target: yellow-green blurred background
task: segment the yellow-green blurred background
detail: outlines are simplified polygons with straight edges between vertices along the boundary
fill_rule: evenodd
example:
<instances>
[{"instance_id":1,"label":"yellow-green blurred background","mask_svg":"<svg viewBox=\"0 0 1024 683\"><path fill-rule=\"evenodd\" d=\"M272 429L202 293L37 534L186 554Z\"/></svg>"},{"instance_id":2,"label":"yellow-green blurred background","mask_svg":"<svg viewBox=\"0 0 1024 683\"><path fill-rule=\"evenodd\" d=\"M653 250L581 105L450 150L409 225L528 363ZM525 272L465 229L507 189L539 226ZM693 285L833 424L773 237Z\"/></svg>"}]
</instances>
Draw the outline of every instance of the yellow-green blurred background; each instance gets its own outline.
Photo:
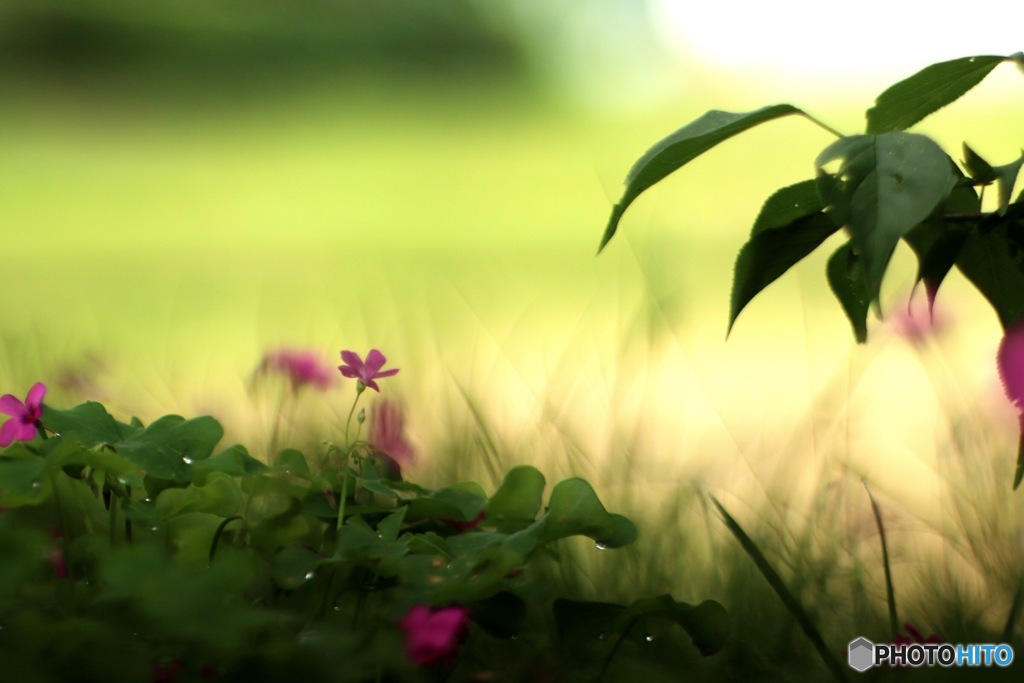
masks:
<instances>
[{"instance_id":1,"label":"yellow-green blurred background","mask_svg":"<svg viewBox=\"0 0 1024 683\"><path fill-rule=\"evenodd\" d=\"M950 275L939 302L950 324L916 346L875 320L869 344L858 348L824 281L824 263L839 237L755 299L725 342L732 263L762 202L776 188L811 177L813 157L831 140L824 131L797 118L771 123L723 145L648 193L630 209L618 235L599 258L594 250L629 166L650 144L712 107L741 112L783 101L800 106L847 134L862 128L863 112L885 87L936 60L969 54L948 27L928 45L911 43L908 28L881 26L868 45L836 34L834 16L787 33L774 15L734 18L669 2L312 1L174 2L6 0L0 4L0 241L3 245L0 374L3 390L21 394L38 378L48 383L52 405L99 398L119 417L211 413L259 456L277 409L272 386L251 387L252 372L268 349L283 345L313 348L334 362L340 349L381 349L401 372L383 391L404 400L423 478L432 478L460 435L489 433L506 462L538 461L549 474L616 472L617 481L668 491L685 483L753 501L778 478L796 489L802 471L819 484L847 468L911 504L927 505L947 445L964 424L987 439L971 456L1011 474L1017 427L995 377L998 322L958 274ZM1021 75L1004 66L964 100L920 125L957 157L962 139L996 164L1009 162L1020 145ZM341 383L328 395L305 393L288 413L288 438L338 438L353 388ZM906 303L916 264L901 247L882 298L890 314ZM997 43L976 53L1013 51Z\"/></svg>"}]
</instances>

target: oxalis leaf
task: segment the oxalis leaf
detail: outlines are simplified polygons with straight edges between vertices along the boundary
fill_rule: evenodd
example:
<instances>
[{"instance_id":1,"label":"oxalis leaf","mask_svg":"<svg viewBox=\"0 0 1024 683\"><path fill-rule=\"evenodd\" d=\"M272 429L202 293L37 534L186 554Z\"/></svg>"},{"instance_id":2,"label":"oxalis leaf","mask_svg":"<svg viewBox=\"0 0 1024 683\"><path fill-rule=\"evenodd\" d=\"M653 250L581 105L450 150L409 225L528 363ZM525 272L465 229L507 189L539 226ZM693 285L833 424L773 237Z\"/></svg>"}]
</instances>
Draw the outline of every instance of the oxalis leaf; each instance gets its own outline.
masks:
<instances>
[{"instance_id":1,"label":"oxalis leaf","mask_svg":"<svg viewBox=\"0 0 1024 683\"><path fill-rule=\"evenodd\" d=\"M543 536L545 542L552 541L574 535L583 535L592 538L603 548L615 548L630 544L637 539L637 531L632 522L623 516L608 513L589 484L581 478L571 478L558 483L552 491L545 519L546 523Z\"/></svg>"},{"instance_id":2,"label":"oxalis leaf","mask_svg":"<svg viewBox=\"0 0 1024 683\"><path fill-rule=\"evenodd\" d=\"M883 276L898 241L910 230L928 217L937 206L947 198L955 183L954 164L936 143L924 136L902 132L893 132L880 135L860 135L843 138L825 149L816 160L818 171L817 188L826 212L836 224L848 228L854 249L863 262L870 290L870 299L877 303ZM834 173L825 168L839 162Z\"/></svg>"},{"instance_id":3,"label":"oxalis leaf","mask_svg":"<svg viewBox=\"0 0 1024 683\"><path fill-rule=\"evenodd\" d=\"M866 320L870 302L869 287L863 265L848 243L840 247L830 258L827 265L827 278L831 289L838 300L852 325L858 343L864 343L867 339L867 327Z\"/></svg>"},{"instance_id":4,"label":"oxalis leaf","mask_svg":"<svg viewBox=\"0 0 1024 683\"><path fill-rule=\"evenodd\" d=\"M815 181L809 180L779 190L766 201L756 221L749 240L740 250L735 265L729 323L730 332L740 312L755 296L789 269L809 254L838 229L837 225L822 212L822 205L817 193Z\"/></svg>"},{"instance_id":5,"label":"oxalis leaf","mask_svg":"<svg viewBox=\"0 0 1024 683\"><path fill-rule=\"evenodd\" d=\"M879 95L874 106L866 112L868 134L875 134L906 129L938 110L953 102L983 80L999 63L1009 60L1021 61L1022 57L1016 54L1012 57L994 56L978 56L961 58L932 65L906 79L895 84Z\"/></svg>"},{"instance_id":6,"label":"oxalis leaf","mask_svg":"<svg viewBox=\"0 0 1024 683\"><path fill-rule=\"evenodd\" d=\"M599 253L615 234L620 220L628 207L640 194L670 174L720 143L763 122L797 113L813 121L819 123L801 110L787 103L765 107L748 113L733 113L715 110L710 111L656 143L635 163L626 178L626 189L621 199L614 207L599 247Z\"/></svg>"}]
</instances>

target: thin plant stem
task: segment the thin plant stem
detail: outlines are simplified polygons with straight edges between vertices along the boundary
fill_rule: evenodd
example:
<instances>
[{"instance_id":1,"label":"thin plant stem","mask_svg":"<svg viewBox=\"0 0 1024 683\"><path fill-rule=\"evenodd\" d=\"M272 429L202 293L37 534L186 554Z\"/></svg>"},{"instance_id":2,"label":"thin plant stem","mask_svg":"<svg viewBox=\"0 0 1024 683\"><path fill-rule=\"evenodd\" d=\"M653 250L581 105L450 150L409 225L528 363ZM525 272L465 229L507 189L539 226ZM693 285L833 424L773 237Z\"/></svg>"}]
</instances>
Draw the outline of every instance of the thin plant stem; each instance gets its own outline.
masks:
<instances>
[{"instance_id":1,"label":"thin plant stem","mask_svg":"<svg viewBox=\"0 0 1024 683\"><path fill-rule=\"evenodd\" d=\"M866 481L861 481L868 495L880 538L884 574L886 589L890 628L893 638L899 634L897 614L886 536L880 509Z\"/></svg>"}]
</instances>

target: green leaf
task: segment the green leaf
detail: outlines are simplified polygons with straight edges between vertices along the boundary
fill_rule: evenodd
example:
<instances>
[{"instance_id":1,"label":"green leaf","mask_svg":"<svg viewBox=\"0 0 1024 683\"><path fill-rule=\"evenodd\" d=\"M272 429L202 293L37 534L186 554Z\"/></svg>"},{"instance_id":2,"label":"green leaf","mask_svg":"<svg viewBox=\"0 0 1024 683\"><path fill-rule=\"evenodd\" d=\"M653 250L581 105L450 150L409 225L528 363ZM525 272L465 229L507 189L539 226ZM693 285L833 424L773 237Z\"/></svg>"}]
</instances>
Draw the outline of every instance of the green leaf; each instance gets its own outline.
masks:
<instances>
[{"instance_id":1,"label":"green leaf","mask_svg":"<svg viewBox=\"0 0 1024 683\"><path fill-rule=\"evenodd\" d=\"M524 527L532 522L541 506L545 482L543 474L534 467L524 465L511 469L505 477L501 486L490 499L486 506L487 523L498 526L501 530L510 531Z\"/></svg>"},{"instance_id":2,"label":"green leaf","mask_svg":"<svg viewBox=\"0 0 1024 683\"><path fill-rule=\"evenodd\" d=\"M624 632L628 631L636 621L649 618L667 619L677 624L687 632L702 655L709 656L719 651L726 643L729 630L729 615L721 604L712 600L705 601L696 606L676 601L669 595L663 595L655 598L642 598L633 603L616 620L617 631Z\"/></svg>"},{"instance_id":3,"label":"green leaf","mask_svg":"<svg viewBox=\"0 0 1024 683\"><path fill-rule=\"evenodd\" d=\"M220 472L211 472L206 479L206 483L202 485L193 484L185 488L169 488L162 491L156 498L156 510L161 519L168 519L189 513L206 513L226 517L236 514L241 507L242 499L241 490L232 477Z\"/></svg>"},{"instance_id":4,"label":"green leaf","mask_svg":"<svg viewBox=\"0 0 1024 683\"><path fill-rule=\"evenodd\" d=\"M838 226L822 212L822 206L817 194L815 181L810 180L778 190L763 206L752 231L750 240L740 249L735 265L729 323L729 332L741 311L756 295L815 249L826 239L838 230Z\"/></svg>"},{"instance_id":5,"label":"green leaf","mask_svg":"<svg viewBox=\"0 0 1024 683\"><path fill-rule=\"evenodd\" d=\"M13 508L28 505L37 505L48 498L51 490L49 480L46 476L46 462L40 458L22 459L14 459L0 458L0 506Z\"/></svg>"},{"instance_id":6,"label":"green leaf","mask_svg":"<svg viewBox=\"0 0 1024 683\"><path fill-rule=\"evenodd\" d=\"M996 180L996 174L991 165L979 155L964 142L963 144L964 156L964 166L973 180L982 184L988 184Z\"/></svg>"},{"instance_id":7,"label":"green leaf","mask_svg":"<svg viewBox=\"0 0 1024 683\"><path fill-rule=\"evenodd\" d=\"M936 143L924 136L902 132L844 138L826 148L817 159L819 192L827 213L837 225L846 226L851 236L851 241L865 268L870 289L870 299L877 302L884 273L898 241L910 230L925 219L947 198L955 183L954 164ZM837 160L840 166L834 174L823 169Z\"/></svg>"},{"instance_id":8,"label":"green leaf","mask_svg":"<svg viewBox=\"0 0 1024 683\"><path fill-rule=\"evenodd\" d=\"M126 441L132 442L155 443L167 446L193 462L209 457L220 440L223 436L223 428L213 417L205 416L186 420L182 416L168 415L160 418L141 431L132 434Z\"/></svg>"},{"instance_id":9,"label":"green leaf","mask_svg":"<svg viewBox=\"0 0 1024 683\"><path fill-rule=\"evenodd\" d=\"M1007 330L1024 319L1024 246L1020 236L1024 227L1024 223L1009 219L1003 219L986 231L971 231L964 242L956 262L957 267L988 301L995 311L1003 328Z\"/></svg>"},{"instance_id":10,"label":"green leaf","mask_svg":"<svg viewBox=\"0 0 1024 683\"><path fill-rule=\"evenodd\" d=\"M1024 162L1024 151L1022 151L1022 155L1015 161L1005 165L994 167L993 170L996 174L997 182L999 207L998 211L999 215L1006 215L1016 180L1021 167Z\"/></svg>"},{"instance_id":11,"label":"green leaf","mask_svg":"<svg viewBox=\"0 0 1024 683\"><path fill-rule=\"evenodd\" d=\"M386 542L393 542L398 539L405 516L407 508L403 506L383 519L377 526L377 530L380 538Z\"/></svg>"},{"instance_id":12,"label":"green leaf","mask_svg":"<svg viewBox=\"0 0 1024 683\"><path fill-rule=\"evenodd\" d=\"M761 123L787 115L798 114L814 120L799 109L787 104L767 106L754 112L734 113L712 110L658 142L645 153L634 165L627 176L625 193L614 207L599 247L599 253L614 235L622 216L630 204L641 194L655 184L694 159L724 141Z\"/></svg>"},{"instance_id":13,"label":"green leaf","mask_svg":"<svg viewBox=\"0 0 1024 683\"><path fill-rule=\"evenodd\" d=\"M283 450L278 454L278 458L274 464L274 468L295 476L306 481L313 481L315 477L310 470L307 462L303 454L299 450L289 448Z\"/></svg>"},{"instance_id":14,"label":"green leaf","mask_svg":"<svg viewBox=\"0 0 1024 683\"><path fill-rule=\"evenodd\" d=\"M45 405L42 420L43 424L49 429L65 437L72 436L88 448L104 443L114 443L126 437L131 428L117 422L100 403L89 401L68 410L61 410Z\"/></svg>"},{"instance_id":15,"label":"green leaf","mask_svg":"<svg viewBox=\"0 0 1024 683\"><path fill-rule=\"evenodd\" d=\"M543 537L545 542L576 535L583 535L594 539L601 548L615 548L630 544L637 539L637 531L635 525L625 517L607 512L589 483L580 478L571 478L561 482L554 487L549 501Z\"/></svg>"},{"instance_id":16,"label":"green leaf","mask_svg":"<svg viewBox=\"0 0 1024 683\"><path fill-rule=\"evenodd\" d=\"M237 444L213 456L196 462L193 466L197 481L201 483L206 474L212 472L218 472L233 476L242 476L258 474L269 470L266 464L251 456L244 446Z\"/></svg>"},{"instance_id":17,"label":"green leaf","mask_svg":"<svg viewBox=\"0 0 1024 683\"><path fill-rule=\"evenodd\" d=\"M133 462L151 478L183 484L192 481L193 474L192 465L185 461L180 453L172 448L160 443L144 441L128 441L119 443L115 447L117 453Z\"/></svg>"},{"instance_id":18,"label":"green leaf","mask_svg":"<svg viewBox=\"0 0 1024 683\"><path fill-rule=\"evenodd\" d=\"M957 59L932 65L908 78L893 85L879 95L874 106L867 111L867 133L874 134L907 129L927 116L953 102L979 83L1000 63L1010 58L1000 56L976 56Z\"/></svg>"},{"instance_id":19,"label":"green leaf","mask_svg":"<svg viewBox=\"0 0 1024 683\"><path fill-rule=\"evenodd\" d=\"M968 231L965 224L947 222L942 215L937 215L915 227L905 235L905 240L918 257L918 270L916 282L924 281L930 304L934 301L936 294L944 279L957 260ZM944 211L962 214L974 214L980 212L980 202L978 194L971 186L963 185L953 189Z\"/></svg>"},{"instance_id":20,"label":"green leaf","mask_svg":"<svg viewBox=\"0 0 1024 683\"><path fill-rule=\"evenodd\" d=\"M852 326L858 343L864 343L867 339L867 314L870 304L870 286L862 263L852 249L849 242L840 247L830 258L827 264L827 276L830 287L840 303Z\"/></svg>"}]
</instances>

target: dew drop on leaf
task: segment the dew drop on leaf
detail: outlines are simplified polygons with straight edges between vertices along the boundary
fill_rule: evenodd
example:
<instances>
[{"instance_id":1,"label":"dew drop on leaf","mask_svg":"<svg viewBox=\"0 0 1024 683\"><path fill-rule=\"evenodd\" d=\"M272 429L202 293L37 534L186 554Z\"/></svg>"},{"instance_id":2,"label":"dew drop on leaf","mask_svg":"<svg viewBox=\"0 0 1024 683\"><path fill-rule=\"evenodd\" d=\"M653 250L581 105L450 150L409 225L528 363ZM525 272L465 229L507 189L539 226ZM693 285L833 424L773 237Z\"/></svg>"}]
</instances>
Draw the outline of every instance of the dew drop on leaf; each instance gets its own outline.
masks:
<instances>
[{"instance_id":1,"label":"dew drop on leaf","mask_svg":"<svg viewBox=\"0 0 1024 683\"><path fill-rule=\"evenodd\" d=\"M41 482L37 480L33 480L31 483L31 488L35 490L37 490L41 488Z\"/></svg>"},{"instance_id":2,"label":"dew drop on leaf","mask_svg":"<svg viewBox=\"0 0 1024 683\"><path fill-rule=\"evenodd\" d=\"M645 640L648 642L653 642L654 640L654 636L649 633L645 635Z\"/></svg>"},{"instance_id":3,"label":"dew drop on leaf","mask_svg":"<svg viewBox=\"0 0 1024 683\"><path fill-rule=\"evenodd\" d=\"M307 580L311 580L315 577L315 573L314 571L310 571L306 573L304 578Z\"/></svg>"},{"instance_id":4,"label":"dew drop on leaf","mask_svg":"<svg viewBox=\"0 0 1024 683\"><path fill-rule=\"evenodd\" d=\"M608 548L606 544L601 542L597 542L595 545L596 549L600 550L604 550Z\"/></svg>"},{"instance_id":5,"label":"dew drop on leaf","mask_svg":"<svg viewBox=\"0 0 1024 683\"><path fill-rule=\"evenodd\" d=\"M185 455L181 457L183 458L182 459L185 464L192 464L193 460L192 458L186 455Z\"/></svg>"}]
</instances>

